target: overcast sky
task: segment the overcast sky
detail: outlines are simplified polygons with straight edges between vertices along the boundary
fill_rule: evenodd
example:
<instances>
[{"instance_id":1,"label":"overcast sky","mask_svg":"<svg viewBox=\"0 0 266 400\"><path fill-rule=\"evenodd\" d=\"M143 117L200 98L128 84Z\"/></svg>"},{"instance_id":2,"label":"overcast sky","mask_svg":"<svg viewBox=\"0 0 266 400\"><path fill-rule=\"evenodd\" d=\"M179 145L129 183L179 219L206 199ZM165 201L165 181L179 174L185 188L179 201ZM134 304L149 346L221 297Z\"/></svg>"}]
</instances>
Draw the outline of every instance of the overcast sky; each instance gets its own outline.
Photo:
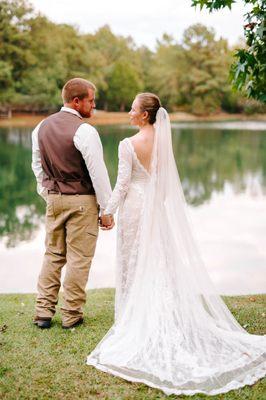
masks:
<instances>
[{"instance_id":1,"label":"overcast sky","mask_svg":"<svg viewBox=\"0 0 266 400\"><path fill-rule=\"evenodd\" d=\"M209 14L207 11L199 11L191 7L191 0L92 0L30 0L36 10L46 15L51 20L58 23L67 23L77 26L82 33L93 33L101 26L108 24L115 34L120 34L124 36L132 36L138 46L144 44L154 50L156 43L156 39L160 39L163 33L167 33L175 37L175 39L180 40L185 29L192 24L197 23L201 23L209 27L213 27L217 33L217 37L223 37L228 39L231 45L238 42L238 38L243 37L243 26L244 20L243 16L247 9L243 5L243 1L239 0L233 5L232 10L223 10Z\"/></svg>"}]
</instances>

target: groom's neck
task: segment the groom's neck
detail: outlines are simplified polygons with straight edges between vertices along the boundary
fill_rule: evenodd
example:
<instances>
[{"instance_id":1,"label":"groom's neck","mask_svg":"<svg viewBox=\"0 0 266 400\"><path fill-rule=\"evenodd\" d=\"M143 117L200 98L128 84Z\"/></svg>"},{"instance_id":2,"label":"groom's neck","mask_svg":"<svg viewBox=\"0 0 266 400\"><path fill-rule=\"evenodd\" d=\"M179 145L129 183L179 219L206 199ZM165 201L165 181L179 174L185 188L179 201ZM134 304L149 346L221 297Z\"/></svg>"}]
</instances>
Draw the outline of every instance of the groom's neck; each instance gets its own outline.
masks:
<instances>
[{"instance_id":1,"label":"groom's neck","mask_svg":"<svg viewBox=\"0 0 266 400\"><path fill-rule=\"evenodd\" d=\"M71 103L64 103L63 106L69 108L73 109L74 110L79 111L75 109L77 108Z\"/></svg>"}]
</instances>

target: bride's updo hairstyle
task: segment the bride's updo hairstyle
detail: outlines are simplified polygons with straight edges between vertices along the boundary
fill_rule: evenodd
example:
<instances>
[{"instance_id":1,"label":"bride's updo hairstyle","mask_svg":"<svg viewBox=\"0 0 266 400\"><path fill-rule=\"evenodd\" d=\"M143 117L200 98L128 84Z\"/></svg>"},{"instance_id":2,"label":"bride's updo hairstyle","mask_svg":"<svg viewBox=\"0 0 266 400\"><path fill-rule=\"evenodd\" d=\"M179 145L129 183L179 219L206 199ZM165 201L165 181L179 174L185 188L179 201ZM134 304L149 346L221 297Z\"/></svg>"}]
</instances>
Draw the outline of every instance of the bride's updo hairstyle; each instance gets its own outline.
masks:
<instances>
[{"instance_id":1,"label":"bride's updo hairstyle","mask_svg":"<svg viewBox=\"0 0 266 400\"><path fill-rule=\"evenodd\" d=\"M139 100L140 108L142 112L147 111L148 113L148 123L151 124L151 125L155 123L156 119L156 114L158 110L161 106L161 102L158 96L152 93L141 93L136 96L136 100L137 98Z\"/></svg>"}]
</instances>

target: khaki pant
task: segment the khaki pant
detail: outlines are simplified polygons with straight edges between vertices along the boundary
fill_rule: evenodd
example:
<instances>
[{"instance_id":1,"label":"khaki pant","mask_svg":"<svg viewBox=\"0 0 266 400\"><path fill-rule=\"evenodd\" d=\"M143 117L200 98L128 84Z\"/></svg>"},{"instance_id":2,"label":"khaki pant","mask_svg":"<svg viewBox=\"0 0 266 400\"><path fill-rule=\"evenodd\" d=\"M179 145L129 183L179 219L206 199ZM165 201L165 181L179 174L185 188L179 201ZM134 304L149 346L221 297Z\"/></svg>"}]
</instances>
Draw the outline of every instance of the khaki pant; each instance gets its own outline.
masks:
<instances>
[{"instance_id":1,"label":"khaki pant","mask_svg":"<svg viewBox=\"0 0 266 400\"><path fill-rule=\"evenodd\" d=\"M88 278L89 271L92 259L94 255L98 233L98 210L95 196L89 195L74 195L48 194L46 213L46 250L41 271L38 282L38 292L36 304L36 317L45 318L51 318L54 314L56 305L58 301L58 295L61 284L60 280L62 267L66 264L66 272L63 284L63 305L61 309L63 325L67 326L71 325L83 316L82 307L86 300L86 295L85 288Z\"/></svg>"}]
</instances>

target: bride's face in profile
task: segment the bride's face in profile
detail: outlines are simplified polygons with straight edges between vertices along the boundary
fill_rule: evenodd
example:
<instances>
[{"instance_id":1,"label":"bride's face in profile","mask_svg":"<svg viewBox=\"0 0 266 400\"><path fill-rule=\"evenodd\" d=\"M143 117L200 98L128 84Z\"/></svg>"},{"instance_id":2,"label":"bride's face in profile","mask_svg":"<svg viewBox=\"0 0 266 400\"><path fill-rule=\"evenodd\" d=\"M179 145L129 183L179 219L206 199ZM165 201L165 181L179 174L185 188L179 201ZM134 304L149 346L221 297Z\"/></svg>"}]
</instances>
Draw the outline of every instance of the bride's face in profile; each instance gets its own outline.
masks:
<instances>
[{"instance_id":1,"label":"bride's face in profile","mask_svg":"<svg viewBox=\"0 0 266 400\"><path fill-rule=\"evenodd\" d=\"M142 126L146 124L147 122L147 118L148 114L147 111L142 112L140 107L140 103L138 99L136 98L133 102L129 113L130 119L130 124L133 125L138 126Z\"/></svg>"}]
</instances>

